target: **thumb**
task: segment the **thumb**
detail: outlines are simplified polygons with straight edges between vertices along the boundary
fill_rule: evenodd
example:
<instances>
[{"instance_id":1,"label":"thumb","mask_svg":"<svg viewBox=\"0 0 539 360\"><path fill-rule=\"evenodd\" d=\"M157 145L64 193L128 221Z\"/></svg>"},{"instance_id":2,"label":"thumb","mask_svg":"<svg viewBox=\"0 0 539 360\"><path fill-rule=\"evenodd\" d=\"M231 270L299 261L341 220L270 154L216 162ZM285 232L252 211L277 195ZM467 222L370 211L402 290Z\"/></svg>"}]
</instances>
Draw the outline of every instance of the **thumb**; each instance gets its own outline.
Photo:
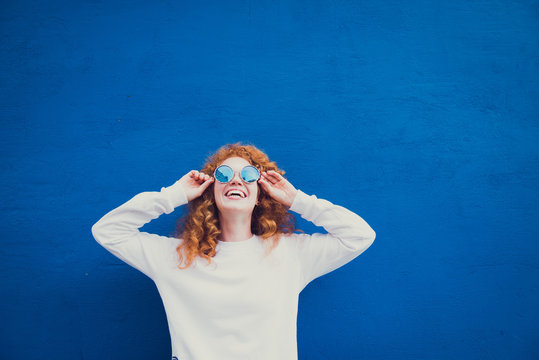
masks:
<instances>
[{"instance_id":1,"label":"thumb","mask_svg":"<svg viewBox=\"0 0 539 360\"><path fill-rule=\"evenodd\" d=\"M215 178L211 177L210 178L203 183L202 183L200 187L203 190L201 191L205 191L212 182L213 184L214 179Z\"/></svg>"}]
</instances>

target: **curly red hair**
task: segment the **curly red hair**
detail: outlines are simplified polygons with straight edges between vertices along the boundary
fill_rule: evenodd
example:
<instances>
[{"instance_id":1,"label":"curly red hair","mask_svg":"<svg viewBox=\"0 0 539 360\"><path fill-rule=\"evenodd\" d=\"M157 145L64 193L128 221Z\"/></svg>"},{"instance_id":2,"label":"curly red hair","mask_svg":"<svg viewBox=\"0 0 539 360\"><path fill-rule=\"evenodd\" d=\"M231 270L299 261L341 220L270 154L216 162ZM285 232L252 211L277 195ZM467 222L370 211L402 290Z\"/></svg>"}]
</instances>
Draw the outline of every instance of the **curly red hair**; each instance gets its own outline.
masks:
<instances>
[{"instance_id":1,"label":"curly red hair","mask_svg":"<svg viewBox=\"0 0 539 360\"><path fill-rule=\"evenodd\" d=\"M216 205L212 183L202 195L189 202L189 208L187 214L178 220L176 228L176 237L184 239L176 249L180 259L180 265L184 260L185 266L177 265L181 269L189 268L197 256L207 259L209 265L216 254L217 239L221 233L219 221L218 209ZM251 223L251 232L266 241L271 241L268 254L278 243L282 234L289 234L295 231L304 232L296 228L296 222L294 216L288 212L288 208L273 199L259 185L259 193L258 204L253 211ZM203 167L200 171L204 173L213 175L215 169L229 157L240 157L247 160L261 172L273 170L284 176L284 171L278 168L275 162L271 161L265 153L252 145L243 145L239 143L223 145L218 151L208 157Z\"/></svg>"}]
</instances>

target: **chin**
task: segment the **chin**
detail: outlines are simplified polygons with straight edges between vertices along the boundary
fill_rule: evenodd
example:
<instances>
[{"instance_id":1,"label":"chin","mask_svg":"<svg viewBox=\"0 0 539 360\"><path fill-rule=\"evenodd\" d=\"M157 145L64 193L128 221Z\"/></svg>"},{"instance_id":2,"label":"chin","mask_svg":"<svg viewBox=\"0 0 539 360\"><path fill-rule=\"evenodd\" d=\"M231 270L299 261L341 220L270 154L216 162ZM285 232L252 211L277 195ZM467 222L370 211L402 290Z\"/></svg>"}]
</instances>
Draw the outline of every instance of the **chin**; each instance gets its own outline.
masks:
<instances>
[{"instance_id":1,"label":"chin","mask_svg":"<svg viewBox=\"0 0 539 360\"><path fill-rule=\"evenodd\" d=\"M220 204L219 209L219 211L227 211L248 212L252 212L254 209L254 203L251 207L245 204L232 204L228 203L226 204Z\"/></svg>"}]
</instances>

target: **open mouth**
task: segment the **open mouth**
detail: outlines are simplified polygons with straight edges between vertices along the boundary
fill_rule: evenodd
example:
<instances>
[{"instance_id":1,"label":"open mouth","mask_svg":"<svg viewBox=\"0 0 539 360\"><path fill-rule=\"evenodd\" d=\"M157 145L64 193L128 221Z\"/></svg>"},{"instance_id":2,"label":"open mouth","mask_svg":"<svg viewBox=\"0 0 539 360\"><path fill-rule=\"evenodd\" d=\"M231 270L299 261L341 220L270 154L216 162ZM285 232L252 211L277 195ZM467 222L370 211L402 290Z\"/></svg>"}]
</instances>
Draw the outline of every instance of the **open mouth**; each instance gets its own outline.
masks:
<instances>
[{"instance_id":1,"label":"open mouth","mask_svg":"<svg viewBox=\"0 0 539 360\"><path fill-rule=\"evenodd\" d=\"M237 200L241 199L246 198L246 194L242 191L238 190L229 190L225 195L228 199L232 199Z\"/></svg>"}]
</instances>

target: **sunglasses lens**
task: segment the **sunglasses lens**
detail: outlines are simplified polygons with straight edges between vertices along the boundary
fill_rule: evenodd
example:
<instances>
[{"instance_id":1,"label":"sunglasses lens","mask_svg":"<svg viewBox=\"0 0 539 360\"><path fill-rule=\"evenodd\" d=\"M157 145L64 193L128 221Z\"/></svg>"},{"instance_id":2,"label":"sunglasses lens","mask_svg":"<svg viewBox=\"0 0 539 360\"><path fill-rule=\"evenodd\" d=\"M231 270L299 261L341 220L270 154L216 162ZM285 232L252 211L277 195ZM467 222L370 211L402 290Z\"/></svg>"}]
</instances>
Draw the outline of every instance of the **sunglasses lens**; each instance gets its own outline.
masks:
<instances>
[{"instance_id":1,"label":"sunglasses lens","mask_svg":"<svg viewBox=\"0 0 539 360\"><path fill-rule=\"evenodd\" d=\"M251 166L247 166L242 169L241 174L242 179L247 182L250 183L258 180L260 176L259 172L255 167Z\"/></svg>"},{"instance_id":2,"label":"sunglasses lens","mask_svg":"<svg viewBox=\"0 0 539 360\"><path fill-rule=\"evenodd\" d=\"M215 170L214 175L215 179L222 183L225 183L229 181L233 178L233 170L229 167L225 165L221 165Z\"/></svg>"}]
</instances>

